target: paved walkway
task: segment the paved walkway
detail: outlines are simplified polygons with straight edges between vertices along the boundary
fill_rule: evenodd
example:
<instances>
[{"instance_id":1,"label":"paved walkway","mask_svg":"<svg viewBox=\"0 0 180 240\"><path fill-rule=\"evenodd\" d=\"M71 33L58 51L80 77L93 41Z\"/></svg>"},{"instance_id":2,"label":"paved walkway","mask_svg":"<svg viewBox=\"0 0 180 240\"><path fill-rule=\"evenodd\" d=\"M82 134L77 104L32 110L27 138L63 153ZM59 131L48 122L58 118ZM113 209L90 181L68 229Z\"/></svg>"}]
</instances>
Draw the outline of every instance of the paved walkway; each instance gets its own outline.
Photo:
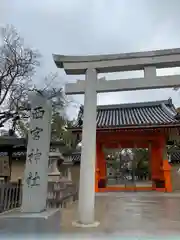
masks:
<instances>
[{"instance_id":1,"label":"paved walkway","mask_svg":"<svg viewBox=\"0 0 180 240\"><path fill-rule=\"evenodd\" d=\"M95 213L96 211L96 220L100 221L99 227L95 228L78 228L72 226L72 221L76 220L77 202L62 211L62 217L61 232L65 234L73 233L74 238L78 234L87 234L86 236L92 237L99 236L107 237L118 236L129 236L133 239L138 239L135 237L143 237L156 236L158 240L161 235L164 238L180 235L180 193L174 193L170 194L150 192L148 193L113 193L104 193L96 195ZM77 237L84 237L82 235Z\"/></svg>"}]
</instances>

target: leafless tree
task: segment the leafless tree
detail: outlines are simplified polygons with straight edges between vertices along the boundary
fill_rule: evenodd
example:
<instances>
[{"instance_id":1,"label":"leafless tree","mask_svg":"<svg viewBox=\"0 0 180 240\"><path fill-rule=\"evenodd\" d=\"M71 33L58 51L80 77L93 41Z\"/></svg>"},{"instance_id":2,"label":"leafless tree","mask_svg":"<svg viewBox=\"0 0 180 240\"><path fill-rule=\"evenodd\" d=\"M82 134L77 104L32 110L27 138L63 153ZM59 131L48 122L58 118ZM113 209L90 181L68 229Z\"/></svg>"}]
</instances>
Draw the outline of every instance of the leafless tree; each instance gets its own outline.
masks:
<instances>
[{"instance_id":1,"label":"leafless tree","mask_svg":"<svg viewBox=\"0 0 180 240\"><path fill-rule=\"evenodd\" d=\"M1 28L0 36L2 41L0 48L0 128L6 122L10 119L16 120L19 116L19 112L24 109L24 103L26 103L29 89L32 85L32 77L35 72L35 68L39 65L39 60L40 54L36 51L30 48L26 48L24 45L23 39L19 36L16 30L13 26L6 26L5 28Z\"/></svg>"},{"instance_id":2,"label":"leafless tree","mask_svg":"<svg viewBox=\"0 0 180 240\"><path fill-rule=\"evenodd\" d=\"M53 111L59 114L64 117L66 116L65 107L69 105L69 101L66 98L62 87L63 81L58 75L52 73L45 77L40 87L33 85L32 78L37 68L40 64L40 54L36 51L25 47L23 40L19 35L16 30L13 26L8 26L1 29L0 36L2 40L2 45L0 45L0 129L8 121L11 125L12 134L16 129L23 137L27 134L29 115L30 105L28 102L28 93L30 90L42 92L52 103Z\"/></svg>"}]
</instances>

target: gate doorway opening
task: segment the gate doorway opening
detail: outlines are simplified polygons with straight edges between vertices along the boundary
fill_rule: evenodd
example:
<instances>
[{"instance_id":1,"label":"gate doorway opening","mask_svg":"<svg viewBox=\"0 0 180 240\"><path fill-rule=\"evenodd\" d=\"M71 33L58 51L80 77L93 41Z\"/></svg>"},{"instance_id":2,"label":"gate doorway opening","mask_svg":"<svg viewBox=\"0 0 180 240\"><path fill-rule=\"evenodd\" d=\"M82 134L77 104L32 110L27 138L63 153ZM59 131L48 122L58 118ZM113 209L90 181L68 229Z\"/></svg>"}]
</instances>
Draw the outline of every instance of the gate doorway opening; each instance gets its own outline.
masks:
<instances>
[{"instance_id":1,"label":"gate doorway opening","mask_svg":"<svg viewBox=\"0 0 180 240\"><path fill-rule=\"evenodd\" d=\"M106 188L110 189L128 190L134 191L139 190L152 190L151 172L150 165L149 151L145 148L122 148L120 149L114 149L116 150L109 149L105 149L104 151L106 163Z\"/></svg>"}]
</instances>

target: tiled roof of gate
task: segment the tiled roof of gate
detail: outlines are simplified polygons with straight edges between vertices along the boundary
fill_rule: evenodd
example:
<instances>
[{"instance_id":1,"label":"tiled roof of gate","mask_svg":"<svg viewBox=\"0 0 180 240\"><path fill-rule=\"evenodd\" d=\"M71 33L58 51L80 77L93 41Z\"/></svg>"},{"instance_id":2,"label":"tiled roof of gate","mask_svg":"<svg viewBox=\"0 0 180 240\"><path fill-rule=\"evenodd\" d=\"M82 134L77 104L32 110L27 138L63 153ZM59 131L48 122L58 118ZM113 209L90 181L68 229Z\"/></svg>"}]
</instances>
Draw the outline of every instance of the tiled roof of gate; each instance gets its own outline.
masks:
<instances>
[{"instance_id":1,"label":"tiled roof of gate","mask_svg":"<svg viewBox=\"0 0 180 240\"><path fill-rule=\"evenodd\" d=\"M145 126L152 126L171 125L175 125L180 124L180 120L176 119L177 113L171 99L168 100L149 102L132 103L128 104L110 105L97 106L97 128L121 128ZM83 117L83 106L81 106L76 123L73 128L78 129L82 127Z\"/></svg>"}]
</instances>

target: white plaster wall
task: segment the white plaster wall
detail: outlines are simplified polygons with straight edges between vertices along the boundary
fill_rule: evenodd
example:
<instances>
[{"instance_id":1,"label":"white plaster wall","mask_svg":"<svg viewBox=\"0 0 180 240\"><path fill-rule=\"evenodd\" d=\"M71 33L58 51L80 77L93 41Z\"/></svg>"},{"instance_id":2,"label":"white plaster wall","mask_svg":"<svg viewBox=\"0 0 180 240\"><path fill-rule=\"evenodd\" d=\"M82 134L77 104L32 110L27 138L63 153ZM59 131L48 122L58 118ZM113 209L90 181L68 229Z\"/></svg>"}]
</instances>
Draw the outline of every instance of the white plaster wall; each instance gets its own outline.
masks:
<instances>
[{"instance_id":1,"label":"white plaster wall","mask_svg":"<svg viewBox=\"0 0 180 240\"><path fill-rule=\"evenodd\" d=\"M20 178L22 179L24 174L25 164L25 162L24 161L16 160L18 161L14 160L13 159L11 170L11 181L17 181L19 177Z\"/></svg>"},{"instance_id":2,"label":"white plaster wall","mask_svg":"<svg viewBox=\"0 0 180 240\"><path fill-rule=\"evenodd\" d=\"M180 164L179 164L172 166L171 175L172 179L172 183L173 191L180 191L180 173L178 173L178 169L180 168Z\"/></svg>"},{"instance_id":3,"label":"white plaster wall","mask_svg":"<svg viewBox=\"0 0 180 240\"><path fill-rule=\"evenodd\" d=\"M72 182L78 186L79 186L80 171L80 166L76 165L75 165L71 167L72 181Z\"/></svg>"},{"instance_id":4,"label":"white plaster wall","mask_svg":"<svg viewBox=\"0 0 180 240\"><path fill-rule=\"evenodd\" d=\"M12 164L11 181L17 181L19 177L20 178L24 178L23 177L25 166L25 162L17 160L18 161L14 160L13 160ZM80 166L78 165L73 165L75 166L70 166L72 176L72 180L75 184L79 185L80 170ZM59 170L61 171L65 170L65 169L62 165Z\"/></svg>"}]
</instances>

